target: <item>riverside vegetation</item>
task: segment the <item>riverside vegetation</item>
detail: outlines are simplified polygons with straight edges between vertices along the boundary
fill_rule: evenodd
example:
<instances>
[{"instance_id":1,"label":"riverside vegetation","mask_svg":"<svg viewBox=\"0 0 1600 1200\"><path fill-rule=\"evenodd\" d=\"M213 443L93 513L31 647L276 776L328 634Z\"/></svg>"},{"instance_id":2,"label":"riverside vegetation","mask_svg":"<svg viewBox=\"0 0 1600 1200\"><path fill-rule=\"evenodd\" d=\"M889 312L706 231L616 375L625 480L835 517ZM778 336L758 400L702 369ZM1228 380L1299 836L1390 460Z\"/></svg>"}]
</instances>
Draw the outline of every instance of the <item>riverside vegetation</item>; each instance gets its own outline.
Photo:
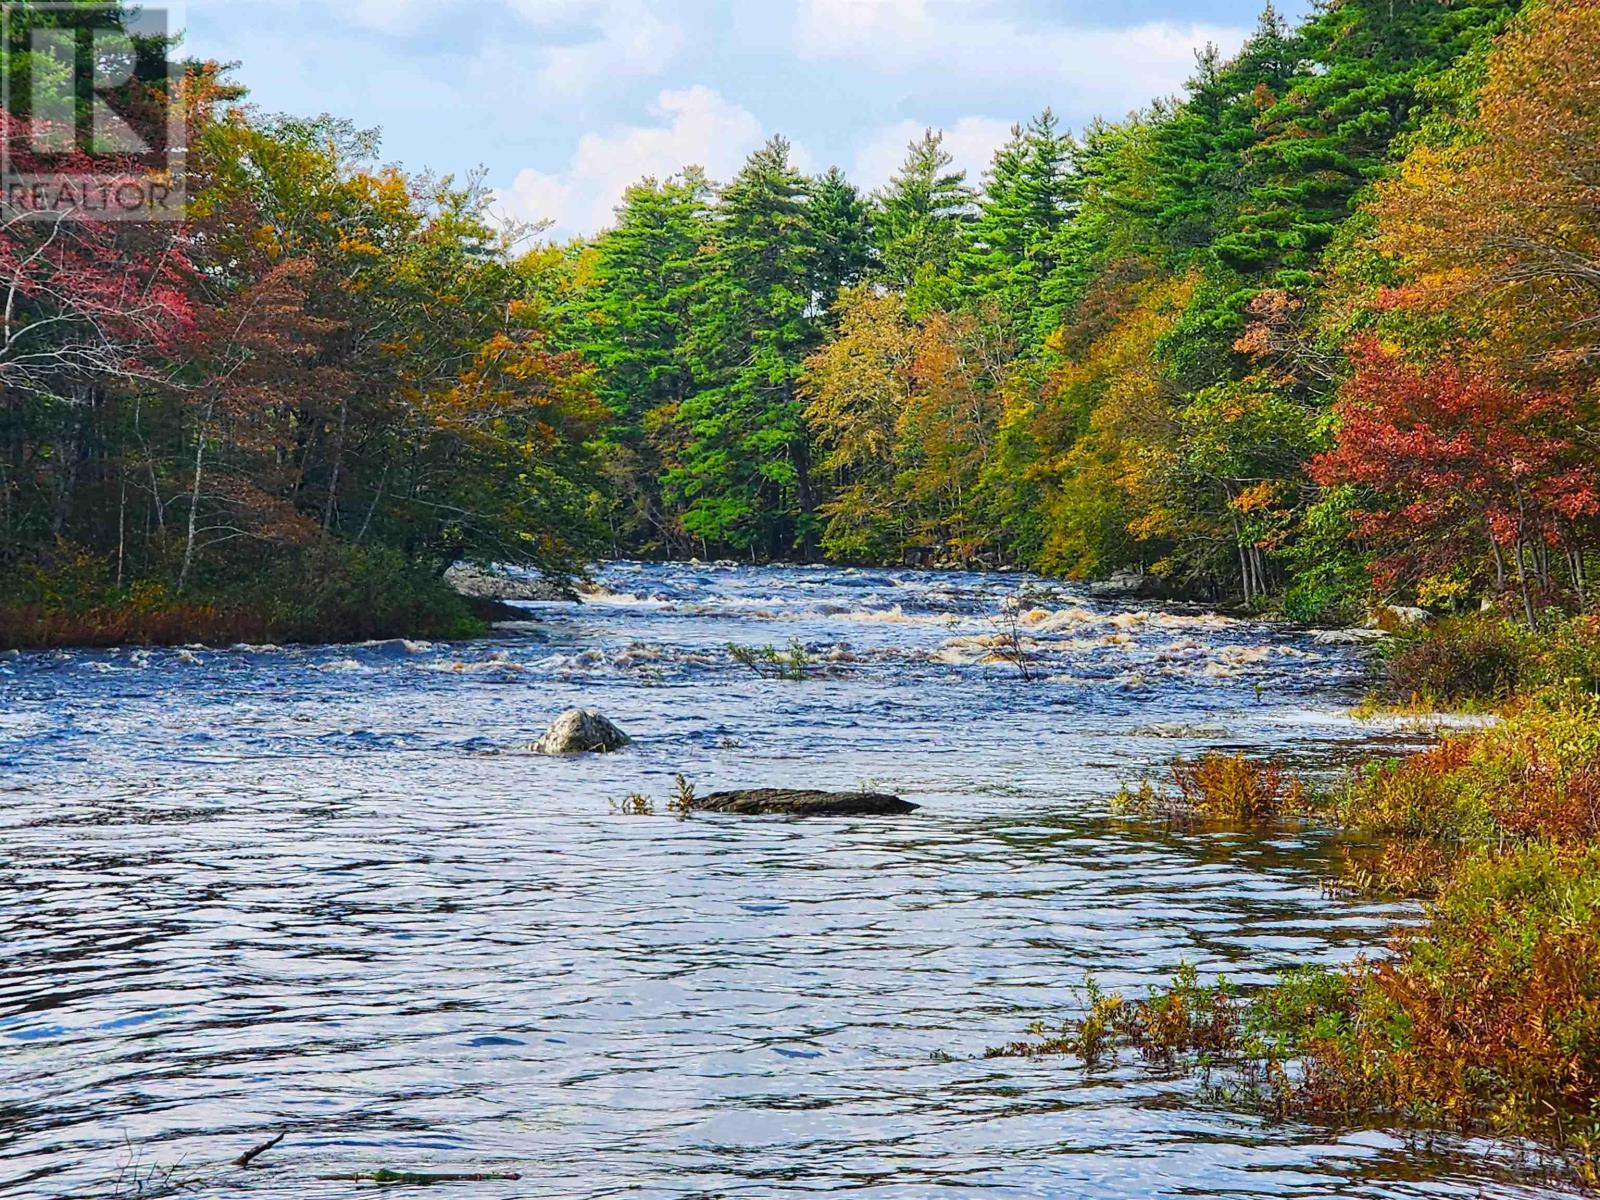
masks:
<instances>
[{"instance_id":1,"label":"riverside vegetation","mask_svg":"<svg viewBox=\"0 0 1600 1200\"><path fill-rule=\"evenodd\" d=\"M1293 29L1270 8L1236 56L1203 50L1185 97L1070 133L1047 111L1016 127L981 180L967 180L930 130L888 184L867 195L836 169L808 178L776 137L722 184L695 168L629 188L609 230L560 246L491 221L482 184L380 166L378 136L341 120L267 115L217 64L193 63L170 90L127 83L129 111L181 114L189 126L192 204L186 221L164 224L22 221L0 227L0 273L12 298L0 360L0 640L6 644L349 637L470 632L471 618L439 578L457 558L522 565L564 582L598 554L1011 564L1080 578L1138 571L1178 595L1239 600L1310 622L1359 618L1373 599L1414 601L1442 613L1495 604L1533 624L1545 609L1587 610L1600 534L1596 274L1600 253L1600 11L1591 0L1329 0ZM19 4L18 28L73 22L72 9ZM6 112L0 135L25 160L32 114ZM0 70L21 83L38 64L8 46Z\"/></svg>"},{"instance_id":2,"label":"riverside vegetation","mask_svg":"<svg viewBox=\"0 0 1600 1200\"><path fill-rule=\"evenodd\" d=\"M1353 844L1343 877L1328 884L1329 897L1374 894L1425 899L1421 920L1395 930L1386 954L1342 968L1302 967L1249 997L1240 995L1224 981L1204 986L1192 967L1135 1002L1089 987L1081 1016L990 1054L1071 1054L1090 1068L1122 1045L1167 1068L1185 1064L1205 1073L1217 1097L1256 1104L1277 1115L1391 1120L1529 1139L1559 1156L1585 1184L1600 1189L1600 673L1600 624L1590 618L1561 624L1541 634L1476 617L1413 636L1390 651L1387 684L1394 692L1502 702L1501 720L1408 757L1369 763L1329 790L1288 781L1278 764L1216 754L1173 765L1171 788L1147 783L1118 797L1118 809L1187 823L1323 820L1345 830Z\"/></svg>"}]
</instances>

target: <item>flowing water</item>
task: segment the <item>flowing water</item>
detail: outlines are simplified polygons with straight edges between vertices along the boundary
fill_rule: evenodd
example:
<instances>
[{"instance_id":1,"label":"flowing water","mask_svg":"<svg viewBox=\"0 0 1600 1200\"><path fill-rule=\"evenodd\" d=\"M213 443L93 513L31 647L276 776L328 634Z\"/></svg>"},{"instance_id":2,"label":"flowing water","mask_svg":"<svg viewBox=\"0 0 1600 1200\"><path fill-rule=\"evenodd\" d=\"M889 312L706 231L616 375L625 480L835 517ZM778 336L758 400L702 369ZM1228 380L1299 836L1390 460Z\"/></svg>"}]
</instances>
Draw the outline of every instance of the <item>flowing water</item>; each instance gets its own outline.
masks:
<instances>
[{"instance_id":1,"label":"flowing water","mask_svg":"<svg viewBox=\"0 0 1600 1200\"><path fill-rule=\"evenodd\" d=\"M1482 1144L1423 1150L1392 1134L1278 1123L1200 1102L1195 1085L1128 1062L1087 1073L1066 1060L982 1060L981 1049L1062 1014L1088 971L1109 987L1135 990L1187 961L1252 984L1298 961L1342 961L1379 942L1397 910L1320 897L1334 849L1316 832L1179 836L1106 815L1109 793L1180 752L1236 746L1323 763L1375 738L1347 714L1360 676L1359 652L1258 623L1096 600L1070 588L1029 598L1016 622L1040 677L1027 683L997 649L1006 597L1029 580L921 572L613 564L599 574L609 592L582 605L528 605L529 621L472 644L62 652L0 659L0 1191L34 1196L136 1196L182 1181L192 1197L345 1197L360 1190L349 1176L388 1167L521 1176L445 1189L474 1197L1057 1196L1535 1196ZM873 820L675 819L664 807L679 771L700 788L771 785L889 789L924 806L912 816ZM636 739L616 755L552 760L525 750L553 714L579 703L602 709ZM798 639L814 666L806 681L763 680L731 659L727 644L786 647ZM637 791L654 797L662 816L621 816L611 804ZM228 1160L281 1128L288 1138L244 1170Z\"/></svg>"}]
</instances>

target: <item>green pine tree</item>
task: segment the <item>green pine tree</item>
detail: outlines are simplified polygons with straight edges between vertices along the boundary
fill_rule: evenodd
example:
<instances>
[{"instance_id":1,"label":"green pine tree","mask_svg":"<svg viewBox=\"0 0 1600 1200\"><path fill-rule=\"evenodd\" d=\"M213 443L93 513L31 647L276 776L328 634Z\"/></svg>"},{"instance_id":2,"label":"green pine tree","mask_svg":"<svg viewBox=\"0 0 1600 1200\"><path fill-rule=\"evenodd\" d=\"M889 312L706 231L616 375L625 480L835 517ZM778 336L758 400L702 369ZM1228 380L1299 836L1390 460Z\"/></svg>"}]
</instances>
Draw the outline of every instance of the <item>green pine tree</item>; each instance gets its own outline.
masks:
<instances>
[{"instance_id":1,"label":"green pine tree","mask_svg":"<svg viewBox=\"0 0 1600 1200\"><path fill-rule=\"evenodd\" d=\"M806 435L795 385L802 360L820 341L821 326L813 299L818 259L809 217L809 181L793 167L787 140L777 136L753 154L723 190L711 224L701 287L692 311L687 346L698 389L679 406L686 444L682 462L666 474L664 488L683 508L683 527L708 546L725 546L751 555L780 555L796 547L808 554L815 530Z\"/></svg>"},{"instance_id":2,"label":"green pine tree","mask_svg":"<svg viewBox=\"0 0 1600 1200\"><path fill-rule=\"evenodd\" d=\"M870 210L861 193L839 168L835 167L812 181L806 215L815 252L812 288L816 306L825 313L830 311L841 289L859 284L874 264Z\"/></svg>"},{"instance_id":3,"label":"green pine tree","mask_svg":"<svg viewBox=\"0 0 1600 1200\"><path fill-rule=\"evenodd\" d=\"M601 443L603 468L612 498L612 530L614 543L684 549L682 531L663 498L661 483L671 453L657 434L674 429L679 405L692 392L693 376L681 343L700 280L700 248L705 238L712 189L700 168L691 168L664 183L648 178L628 188L617 210L615 225L596 240L579 274L587 279L570 306L575 315L575 345L596 368L597 390L613 416Z\"/></svg>"},{"instance_id":4,"label":"green pine tree","mask_svg":"<svg viewBox=\"0 0 1600 1200\"><path fill-rule=\"evenodd\" d=\"M924 311L948 297L947 276L961 252L965 226L971 216L974 197L963 171L952 170L953 158L943 147L943 134L930 129L908 145L907 157L898 174L875 195L874 234L881 265L881 280L889 286L907 292L912 312Z\"/></svg>"}]
</instances>

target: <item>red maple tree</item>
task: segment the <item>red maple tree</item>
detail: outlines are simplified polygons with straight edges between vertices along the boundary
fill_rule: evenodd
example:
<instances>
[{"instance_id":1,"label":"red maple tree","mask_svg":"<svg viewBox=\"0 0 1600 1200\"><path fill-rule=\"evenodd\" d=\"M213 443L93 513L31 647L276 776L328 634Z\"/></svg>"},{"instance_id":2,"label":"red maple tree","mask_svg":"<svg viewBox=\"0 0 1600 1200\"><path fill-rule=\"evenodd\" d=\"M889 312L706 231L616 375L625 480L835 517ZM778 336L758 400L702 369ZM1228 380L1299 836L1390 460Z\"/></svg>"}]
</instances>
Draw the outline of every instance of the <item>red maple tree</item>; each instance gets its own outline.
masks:
<instances>
[{"instance_id":1,"label":"red maple tree","mask_svg":"<svg viewBox=\"0 0 1600 1200\"><path fill-rule=\"evenodd\" d=\"M1515 388L1496 378L1446 363L1419 370L1367 339L1351 348L1356 370L1335 410L1340 423L1337 448L1316 457L1309 470L1323 487L1355 482L1367 490L1377 503L1355 515L1359 534L1376 540L1383 552L1374 565L1375 582L1385 590L1492 555L1502 586L1509 570L1517 580L1526 617L1534 619L1534 587L1552 590L1552 562L1563 562L1581 608L1587 603L1582 552L1595 546L1600 528L1600 455L1586 433L1582 399L1561 391Z\"/></svg>"}]
</instances>

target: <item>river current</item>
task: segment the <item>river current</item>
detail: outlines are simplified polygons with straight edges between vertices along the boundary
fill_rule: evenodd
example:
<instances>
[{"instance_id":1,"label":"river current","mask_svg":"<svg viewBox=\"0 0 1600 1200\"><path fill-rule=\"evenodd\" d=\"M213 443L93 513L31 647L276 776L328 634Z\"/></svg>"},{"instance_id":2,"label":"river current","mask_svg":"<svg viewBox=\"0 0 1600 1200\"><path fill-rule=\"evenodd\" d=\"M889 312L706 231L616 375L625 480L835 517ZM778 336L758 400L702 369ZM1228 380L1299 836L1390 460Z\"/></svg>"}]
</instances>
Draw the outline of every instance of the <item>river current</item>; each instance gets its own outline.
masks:
<instances>
[{"instance_id":1,"label":"river current","mask_svg":"<svg viewBox=\"0 0 1600 1200\"><path fill-rule=\"evenodd\" d=\"M1070 1060L982 1059L981 1051L1067 1013L1084 978L1133 994L1187 962L1251 985L1296 962L1340 962L1379 946L1401 909L1322 897L1335 849L1318 831L1174 833L1108 813L1108 796L1176 755L1216 747L1278 754L1316 768L1400 733L1355 721L1361 651L1262 623L1108 599L1018 576L718 565L605 565L601 592L580 605L527 604L527 619L477 643L45 652L0 659L0 1194L46 1197L183 1196L347 1197L365 1189L350 1177L386 1168L521 1176L441 1186L442 1194L478 1197L1051 1197L1547 1195L1487 1144L1420 1144L1389 1132L1285 1123L1203 1102L1194 1083L1127 1060L1087 1072ZM700 790L764 785L893 791L923 807L904 818L796 821L667 813L678 773ZM618 754L556 760L527 751L552 716L579 703L602 710L635 739ZM762 679L726 649L800 643L811 666L805 681ZM1000 652L1016 602L1033 681ZM282 1129L287 1138L244 1169L229 1160ZM612 811L633 792L653 797L660 816Z\"/></svg>"}]
</instances>

